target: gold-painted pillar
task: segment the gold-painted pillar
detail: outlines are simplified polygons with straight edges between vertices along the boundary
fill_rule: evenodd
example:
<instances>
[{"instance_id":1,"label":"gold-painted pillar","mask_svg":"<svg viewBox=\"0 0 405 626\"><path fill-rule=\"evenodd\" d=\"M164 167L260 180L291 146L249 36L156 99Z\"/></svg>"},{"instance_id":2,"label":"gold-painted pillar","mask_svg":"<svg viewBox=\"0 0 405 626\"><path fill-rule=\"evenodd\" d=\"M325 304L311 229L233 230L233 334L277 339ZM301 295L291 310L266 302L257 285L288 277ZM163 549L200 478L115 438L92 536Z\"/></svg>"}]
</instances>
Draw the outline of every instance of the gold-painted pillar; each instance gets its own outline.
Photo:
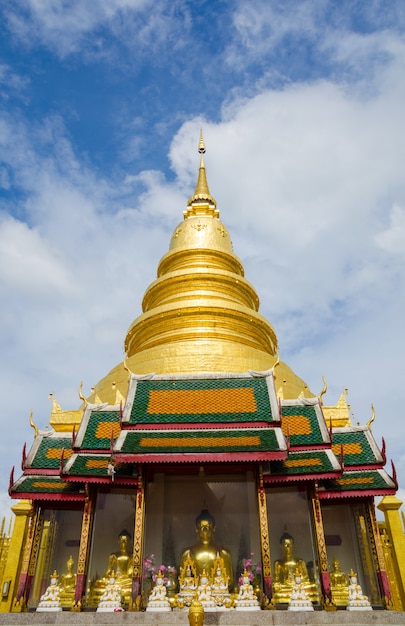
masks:
<instances>
[{"instance_id":1,"label":"gold-painted pillar","mask_svg":"<svg viewBox=\"0 0 405 626\"><path fill-rule=\"evenodd\" d=\"M19 583L15 599L11 611L14 612L20 612L26 609L34 574L39 545L43 522L43 512L39 506L34 502L30 515L27 537L26 539L20 574Z\"/></svg>"},{"instance_id":2,"label":"gold-painted pillar","mask_svg":"<svg viewBox=\"0 0 405 626\"><path fill-rule=\"evenodd\" d=\"M82 603L82 599L85 593L86 586L91 537L94 518L94 508L95 494L93 490L86 485L86 498L83 513L78 562L76 581L75 593L72 610L81 611Z\"/></svg>"},{"instance_id":3,"label":"gold-painted pillar","mask_svg":"<svg viewBox=\"0 0 405 626\"><path fill-rule=\"evenodd\" d=\"M262 466L259 469L258 492L259 522L260 526L261 555L262 561L262 566L264 589L265 596L271 601L272 597L272 588L271 565L270 545L269 536L267 511L266 496L263 480Z\"/></svg>"},{"instance_id":4,"label":"gold-painted pillar","mask_svg":"<svg viewBox=\"0 0 405 626\"><path fill-rule=\"evenodd\" d=\"M143 567L144 524L145 518L145 507L144 486L142 474L142 468L140 465L136 498L135 515L134 540L133 549L133 568L132 591L132 602L129 610L138 611L141 609L141 602Z\"/></svg>"},{"instance_id":5,"label":"gold-painted pillar","mask_svg":"<svg viewBox=\"0 0 405 626\"><path fill-rule=\"evenodd\" d=\"M379 528L381 545L383 550L385 564L390 588L393 607L393 610L402 612L405 608L402 603L400 591L393 561L393 557L392 546L384 522L378 524Z\"/></svg>"},{"instance_id":6,"label":"gold-painted pillar","mask_svg":"<svg viewBox=\"0 0 405 626\"><path fill-rule=\"evenodd\" d=\"M366 593L371 604L379 604L381 600L381 591L376 576L376 566L373 552L374 548L372 538L372 530L370 527L370 522L368 512L368 499L360 503L352 505L353 516L355 523L360 556L362 565L364 580L367 589ZM366 590L363 586L363 592Z\"/></svg>"},{"instance_id":7,"label":"gold-painted pillar","mask_svg":"<svg viewBox=\"0 0 405 626\"><path fill-rule=\"evenodd\" d=\"M371 498L366 507L366 512L367 520L370 531L372 546L372 550L377 576L379 582L381 594L385 608L392 608L392 599L385 564L384 556L375 514L374 501Z\"/></svg>"},{"instance_id":8,"label":"gold-painted pillar","mask_svg":"<svg viewBox=\"0 0 405 626\"><path fill-rule=\"evenodd\" d=\"M336 607L333 602L330 581L329 568L323 522L321 508L318 496L318 486L315 482L311 495L312 513L313 522L315 533L315 542L317 553L318 563L321 585L323 605L326 610L336 610Z\"/></svg>"},{"instance_id":9,"label":"gold-painted pillar","mask_svg":"<svg viewBox=\"0 0 405 626\"><path fill-rule=\"evenodd\" d=\"M405 536L399 512L402 502L395 496L384 496L377 508L384 513L386 528L391 545L394 574L396 578L402 605L405 607Z\"/></svg>"},{"instance_id":10,"label":"gold-painted pillar","mask_svg":"<svg viewBox=\"0 0 405 626\"><path fill-rule=\"evenodd\" d=\"M6 583L8 587L8 591L7 595L2 596L0 602L0 612L10 612L13 599L16 597L18 580L19 580L22 562L21 555L23 554L32 508L30 500L21 500L12 507L11 509L15 516L15 520L2 580L1 587L3 590Z\"/></svg>"}]
</instances>

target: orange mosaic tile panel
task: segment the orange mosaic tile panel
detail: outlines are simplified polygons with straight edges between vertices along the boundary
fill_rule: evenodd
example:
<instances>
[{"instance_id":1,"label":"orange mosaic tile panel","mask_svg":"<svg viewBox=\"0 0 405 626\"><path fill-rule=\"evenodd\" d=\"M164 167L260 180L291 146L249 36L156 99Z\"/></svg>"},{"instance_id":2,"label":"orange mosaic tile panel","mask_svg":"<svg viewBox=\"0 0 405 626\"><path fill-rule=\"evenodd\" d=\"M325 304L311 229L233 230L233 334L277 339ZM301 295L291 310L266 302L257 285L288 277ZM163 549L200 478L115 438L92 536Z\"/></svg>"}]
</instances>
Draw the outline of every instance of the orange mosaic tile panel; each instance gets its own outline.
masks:
<instances>
[{"instance_id":1,"label":"orange mosaic tile panel","mask_svg":"<svg viewBox=\"0 0 405 626\"><path fill-rule=\"evenodd\" d=\"M96 439L110 439L112 432L115 439L120 433L120 424L116 422L106 421L104 422L100 422L97 427L95 434Z\"/></svg>"},{"instance_id":2,"label":"orange mosaic tile panel","mask_svg":"<svg viewBox=\"0 0 405 626\"><path fill-rule=\"evenodd\" d=\"M149 393L149 400L147 408L147 414L187 414L191 415L202 414L241 413L253 413L257 411L257 406L253 388L223 388L221 389L184 389L162 390L151 390Z\"/></svg>"},{"instance_id":3,"label":"orange mosaic tile panel","mask_svg":"<svg viewBox=\"0 0 405 626\"><path fill-rule=\"evenodd\" d=\"M151 438L143 437L140 442L140 447L149 447L149 448L170 446L183 448L200 446L203 447L215 447L219 448L234 447L237 445L244 447L249 446L259 446L261 442L259 435L242 437L199 437L197 442L195 437L167 437Z\"/></svg>"},{"instance_id":4,"label":"orange mosaic tile panel","mask_svg":"<svg viewBox=\"0 0 405 626\"><path fill-rule=\"evenodd\" d=\"M282 419L282 430L284 435L286 436L289 434L292 436L306 435L310 435L312 431L311 424L309 418L303 415L285 415Z\"/></svg>"},{"instance_id":5,"label":"orange mosaic tile panel","mask_svg":"<svg viewBox=\"0 0 405 626\"><path fill-rule=\"evenodd\" d=\"M49 448L46 453L46 458L51 459L60 459L62 452L62 448ZM64 458L67 459L72 455L73 451L69 448L65 448L64 451Z\"/></svg>"},{"instance_id":6,"label":"orange mosaic tile panel","mask_svg":"<svg viewBox=\"0 0 405 626\"><path fill-rule=\"evenodd\" d=\"M358 455L362 454L363 450L361 444L357 442L353 443L346 443L342 444L343 448L344 455ZM335 455L340 456L341 444L332 444L332 450Z\"/></svg>"},{"instance_id":7,"label":"orange mosaic tile panel","mask_svg":"<svg viewBox=\"0 0 405 626\"><path fill-rule=\"evenodd\" d=\"M58 482L42 481L36 481L32 483L33 488L42 489L48 489L59 490L64 489L69 487L69 485Z\"/></svg>"},{"instance_id":8,"label":"orange mosaic tile panel","mask_svg":"<svg viewBox=\"0 0 405 626\"><path fill-rule=\"evenodd\" d=\"M86 461L86 468L91 469L99 469L97 468L107 469L109 463L108 459L90 459Z\"/></svg>"},{"instance_id":9,"label":"orange mosaic tile panel","mask_svg":"<svg viewBox=\"0 0 405 626\"><path fill-rule=\"evenodd\" d=\"M369 484L374 482L373 477L358 477L356 478L342 478L337 480L337 483L343 485L347 485L352 484L354 485Z\"/></svg>"},{"instance_id":10,"label":"orange mosaic tile panel","mask_svg":"<svg viewBox=\"0 0 405 626\"><path fill-rule=\"evenodd\" d=\"M317 456L316 458L312 457L313 458L307 458L288 460L284 461L285 466L291 468L295 467L318 466L322 466L323 464L321 460Z\"/></svg>"}]
</instances>

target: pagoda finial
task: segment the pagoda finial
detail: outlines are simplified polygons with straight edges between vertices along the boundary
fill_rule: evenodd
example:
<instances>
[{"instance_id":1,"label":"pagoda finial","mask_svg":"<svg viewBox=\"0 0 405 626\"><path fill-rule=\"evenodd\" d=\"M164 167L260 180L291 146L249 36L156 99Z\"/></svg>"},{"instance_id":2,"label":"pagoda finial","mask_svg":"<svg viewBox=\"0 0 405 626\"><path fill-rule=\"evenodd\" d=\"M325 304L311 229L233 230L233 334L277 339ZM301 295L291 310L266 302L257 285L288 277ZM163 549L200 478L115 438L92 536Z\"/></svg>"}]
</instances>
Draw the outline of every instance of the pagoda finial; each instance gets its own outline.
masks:
<instances>
[{"instance_id":1,"label":"pagoda finial","mask_svg":"<svg viewBox=\"0 0 405 626\"><path fill-rule=\"evenodd\" d=\"M205 145L203 137L202 129L200 129L200 135L198 151L200 154L204 154L206 151Z\"/></svg>"},{"instance_id":2,"label":"pagoda finial","mask_svg":"<svg viewBox=\"0 0 405 626\"><path fill-rule=\"evenodd\" d=\"M200 135L198 147L198 151L201 156L197 182L194 195L189 199L187 209L184 213L185 218L198 215L210 215L214 217L219 217L219 213L216 207L216 201L210 194L207 180L204 160L204 156L206 149L202 131L200 128Z\"/></svg>"},{"instance_id":3,"label":"pagoda finial","mask_svg":"<svg viewBox=\"0 0 405 626\"><path fill-rule=\"evenodd\" d=\"M199 141L198 150L201 156L200 161L199 173L194 196L207 196L211 198L208 185L203 155L206 153L205 143L203 137L202 129L200 129L200 137Z\"/></svg>"}]
</instances>

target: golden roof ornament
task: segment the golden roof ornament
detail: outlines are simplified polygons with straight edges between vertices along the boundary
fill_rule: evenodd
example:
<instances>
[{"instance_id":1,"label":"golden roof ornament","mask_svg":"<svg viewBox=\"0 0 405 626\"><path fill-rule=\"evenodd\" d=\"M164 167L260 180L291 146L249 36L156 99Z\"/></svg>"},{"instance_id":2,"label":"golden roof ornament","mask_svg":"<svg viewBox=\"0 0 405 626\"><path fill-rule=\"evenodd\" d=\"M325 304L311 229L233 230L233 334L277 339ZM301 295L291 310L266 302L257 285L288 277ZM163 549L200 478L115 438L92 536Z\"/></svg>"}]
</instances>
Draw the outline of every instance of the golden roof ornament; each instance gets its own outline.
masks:
<instances>
[{"instance_id":1,"label":"golden roof ornament","mask_svg":"<svg viewBox=\"0 0 405 626\"><path fill-rule=\"evenodd\" d=\"M323 404L323 397L325 394L327 390L327 383L326 379L322 374L323 386L323 387L318 397L319 404L322 406Z\"/></svg>"},{"instance_id":2,"label":"golden roof ornament","mask_svg":"<svg viewBox=\"0 0 405 626\"><path fill-rule=\"evenodd\" d=\"M371 404L371 408L372 414L370 419L367 423L366 425L368 429L371 429L371 424L374 422L375 418L375 411L374 406L375 405Z\"/></svg>"},{"instance_id":3,"label":"golden roof ornament","mask_svg":"<svg viewBox=\"0 0 405 626\"><path fill-rule=\"evenodd\" d=\"M34 436L35 438L38 434L38 428L35 424L33 420L33 411L31 408L30 415L30 425L34 430Z\"/></svg>"}]
</instances>

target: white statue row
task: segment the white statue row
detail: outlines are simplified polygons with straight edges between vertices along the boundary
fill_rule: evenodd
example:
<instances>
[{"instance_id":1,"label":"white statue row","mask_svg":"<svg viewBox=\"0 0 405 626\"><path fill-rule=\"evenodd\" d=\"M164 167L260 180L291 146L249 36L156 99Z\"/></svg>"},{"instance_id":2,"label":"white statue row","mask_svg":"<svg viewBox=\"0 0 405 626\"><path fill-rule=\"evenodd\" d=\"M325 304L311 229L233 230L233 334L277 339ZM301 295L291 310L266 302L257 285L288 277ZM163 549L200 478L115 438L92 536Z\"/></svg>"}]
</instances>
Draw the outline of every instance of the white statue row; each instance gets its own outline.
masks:
<instances>
[{"instance_id":1,"label":"white statue row","mask_svg":"<svg viewBox=\"0 0 405 626\"><path fill-rule=\"evenodd\" d=\"M260 605L250 580L249 573L245 570L242 575L237 596L233 600L229 592L227 582L219 566L211 582L204 570L198 583L190 570L186 572L180 584L180 591L177 597L177 607L190 606L194 598L198 598L206 612L232 609L245 611L260 610ZM121 590L112 575L100 599L97 612L115 612L123 610ZM163 574L159 571L155 585L149 597L146 610L159 612L170 611L171 607L164 582ZM363 593L361 587L357 581L357 575L352 569L349 576L350 582L348 589L348 603L346 609L350 611L363 610L372 610L369 600ZM53 572L51 583L41 597L37 610L41 612L50 611L62 611L60 595L61 591L59 586L57 573ZM292 611L314 611L313 606L303 586L299 572L297 571L288 609Z\"/></svg>"},{"instance_id":2,"label":"white statue row","mask_svg":"<svg viewBox=\"0 0 405 626\"><path fill-rule=\"evenodd\" d=\"M363 594L362 589L357 580L357 574L351 569L349 576L350 583L348 587L348 602L346 608L347 611L366 610L373 610L367 596ZM305 588L302 583L299 571L297 571L295 578L295 584L292 591L290 600L288 610L293 611L312 611L315 609L307 595Z\"/></svg>"}]
</instances>

